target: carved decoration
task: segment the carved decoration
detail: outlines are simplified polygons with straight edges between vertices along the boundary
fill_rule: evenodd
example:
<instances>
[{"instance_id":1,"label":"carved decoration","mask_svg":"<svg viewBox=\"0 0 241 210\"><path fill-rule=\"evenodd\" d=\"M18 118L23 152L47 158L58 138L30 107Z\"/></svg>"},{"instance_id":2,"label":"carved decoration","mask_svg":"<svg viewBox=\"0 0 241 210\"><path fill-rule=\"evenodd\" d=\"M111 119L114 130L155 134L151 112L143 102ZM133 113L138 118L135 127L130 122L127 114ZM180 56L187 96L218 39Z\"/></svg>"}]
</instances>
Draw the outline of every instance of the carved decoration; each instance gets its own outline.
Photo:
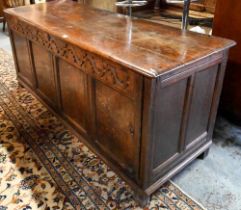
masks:
<instances>
[{"instance_id":1,"label":"carved decoration","mask_svg":"<svg viewBox=\"0 0 241 210\"><path fill-rule=\"evenodd\" d=\"M62 40L51 35L46 32L40 30L35 27L24 22L9 15L8 20L9 26L12 30L21 34L31 41L35 42L39 44L55 55L67 61L81 70L99 80L113 87L123 91L129 95L133 94L133 87L129 84L134 84L135 77L135 73L121 68L121 66L117 65L98 56L92 53L90 53L78 47L65 42Z\"/></svg>"},{"instance_id":2,"label":"carved decoration","mask_svg":"<svg viewBox=\"0 0 241 210\"><path fill-rule=\"evenodd\" d=\"M96 57L90 54L87 54L84 60L86 61L82 64L82 68L87 70L87 73L91 74L94 77L111 84L122 87L122 88L126 89L129 87L130 77L128 73L128 71L116 71L116 67L112 64L112 65L108 63L104 60L99 57Z\"/></svg>"}]
</instances>

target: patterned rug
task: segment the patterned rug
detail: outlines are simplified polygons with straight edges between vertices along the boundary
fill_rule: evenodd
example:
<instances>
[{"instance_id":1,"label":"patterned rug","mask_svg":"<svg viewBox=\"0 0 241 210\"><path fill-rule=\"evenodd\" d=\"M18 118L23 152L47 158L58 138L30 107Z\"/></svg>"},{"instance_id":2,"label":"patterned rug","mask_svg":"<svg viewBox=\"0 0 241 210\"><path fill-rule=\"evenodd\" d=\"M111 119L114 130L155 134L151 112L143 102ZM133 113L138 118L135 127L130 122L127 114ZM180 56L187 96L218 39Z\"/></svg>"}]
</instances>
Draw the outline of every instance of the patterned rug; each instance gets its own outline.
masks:
<instances>
[{"instance_id":1,"label":"patterned rug","mask_svg":"<svg viewBox=\"0 0 241 210\"><path fill-rule=\"evenodd\" d=\"M133 199L133 192L129 186L121 179L83 144L64 127L59 120L55 117L34 97L25 89L18 86L16 79L12 57L0 48L0 210L50 210L91 209L95 210L130 209L140 209ZM161 210L202 210L204 208L189 197L176 186L172 183L168 182L153 195L151 201L150 206L144 209Z\"/></svg>"}]
</instances>

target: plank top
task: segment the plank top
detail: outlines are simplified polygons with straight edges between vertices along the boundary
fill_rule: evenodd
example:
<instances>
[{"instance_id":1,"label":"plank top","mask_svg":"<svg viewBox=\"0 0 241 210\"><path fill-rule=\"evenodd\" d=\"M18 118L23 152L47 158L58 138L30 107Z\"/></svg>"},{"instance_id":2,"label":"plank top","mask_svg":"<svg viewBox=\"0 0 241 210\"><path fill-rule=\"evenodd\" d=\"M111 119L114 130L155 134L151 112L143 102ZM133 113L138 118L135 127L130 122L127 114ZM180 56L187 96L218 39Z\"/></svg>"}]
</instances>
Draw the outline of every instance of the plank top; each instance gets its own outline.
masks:
<instances>
[{"instance_id":1,"label":"plank top","mask_svg":"<svg viewBox=\"0 0 241 210\"><path fill-rule=\"evenodd\" d=\"M51 34L79 47L112 60L137 72L150 77L157 77L163 74L205 57L216 53L233 46L235 42L225 39L212 36L204 35L191 32L185 32L178 29L139 19L132 19L126 16L98 9L93 8L87 5L80 4L67 0L60 0L47 3L9 9L5 10L5 14L14 16Z\"/></svg>"}]
</instances>

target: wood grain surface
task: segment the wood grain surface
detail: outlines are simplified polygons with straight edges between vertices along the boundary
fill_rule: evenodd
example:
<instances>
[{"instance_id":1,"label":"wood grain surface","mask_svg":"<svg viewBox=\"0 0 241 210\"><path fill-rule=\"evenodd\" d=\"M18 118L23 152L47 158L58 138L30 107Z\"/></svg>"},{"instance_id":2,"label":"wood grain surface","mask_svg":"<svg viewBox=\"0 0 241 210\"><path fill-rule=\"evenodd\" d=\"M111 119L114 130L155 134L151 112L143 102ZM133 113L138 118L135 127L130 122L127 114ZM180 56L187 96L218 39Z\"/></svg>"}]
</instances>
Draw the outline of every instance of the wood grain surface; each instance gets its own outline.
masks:
<instances>
[{"instance_id":1,"label":"wood grain surface","mask_svg":"<svg viewBox=\"0 0 241 210\"><path fill-rule=\"evenodd\" d=\"M191 32L184 32L180 30L158 24L136 19L131 19L125 16L109 12L91 8L85 5L66 0L61 2L55 1L50 3L11 9L7 10L6 13L13 15L24 21L28 22L31 17L31 25L47 32L66 41L89 51L105 57L141 73L152 77L156 77L166 72L171 69L180 67L185 64L204 56L210 55L234 44L232 41L220 38L206 36Z\"/></svg>"}]
</instances>

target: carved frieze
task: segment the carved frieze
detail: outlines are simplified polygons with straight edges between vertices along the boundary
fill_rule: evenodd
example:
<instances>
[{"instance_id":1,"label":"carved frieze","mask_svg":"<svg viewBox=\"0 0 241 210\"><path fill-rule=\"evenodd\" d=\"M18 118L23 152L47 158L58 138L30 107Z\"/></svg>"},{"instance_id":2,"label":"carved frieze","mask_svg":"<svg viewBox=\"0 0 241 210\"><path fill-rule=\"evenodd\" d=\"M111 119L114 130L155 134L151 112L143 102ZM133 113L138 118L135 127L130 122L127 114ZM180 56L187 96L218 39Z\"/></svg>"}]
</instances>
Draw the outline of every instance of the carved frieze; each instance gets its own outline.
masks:
<instances>
[{"instance_id":1,"label":"carved frieze","mask_svg":"<svg viewBox=\"0 0 241 210\"><path fill-rule=\"evenodd\" d=\"M79 47L66 42L65 41L37 28L36 27L25 22L10 16L11 17L7 17L9 26L11 30L21 34L29 40L38 44L45 48L49 51L54 55L63 59L98 80L116 89L120 90L125 93L129 96L133 98L134 91L136 82L138 75L131 71L126 69L115 63L99 56L95 54L89 52Z\"/></svg>"}]
</instances>

